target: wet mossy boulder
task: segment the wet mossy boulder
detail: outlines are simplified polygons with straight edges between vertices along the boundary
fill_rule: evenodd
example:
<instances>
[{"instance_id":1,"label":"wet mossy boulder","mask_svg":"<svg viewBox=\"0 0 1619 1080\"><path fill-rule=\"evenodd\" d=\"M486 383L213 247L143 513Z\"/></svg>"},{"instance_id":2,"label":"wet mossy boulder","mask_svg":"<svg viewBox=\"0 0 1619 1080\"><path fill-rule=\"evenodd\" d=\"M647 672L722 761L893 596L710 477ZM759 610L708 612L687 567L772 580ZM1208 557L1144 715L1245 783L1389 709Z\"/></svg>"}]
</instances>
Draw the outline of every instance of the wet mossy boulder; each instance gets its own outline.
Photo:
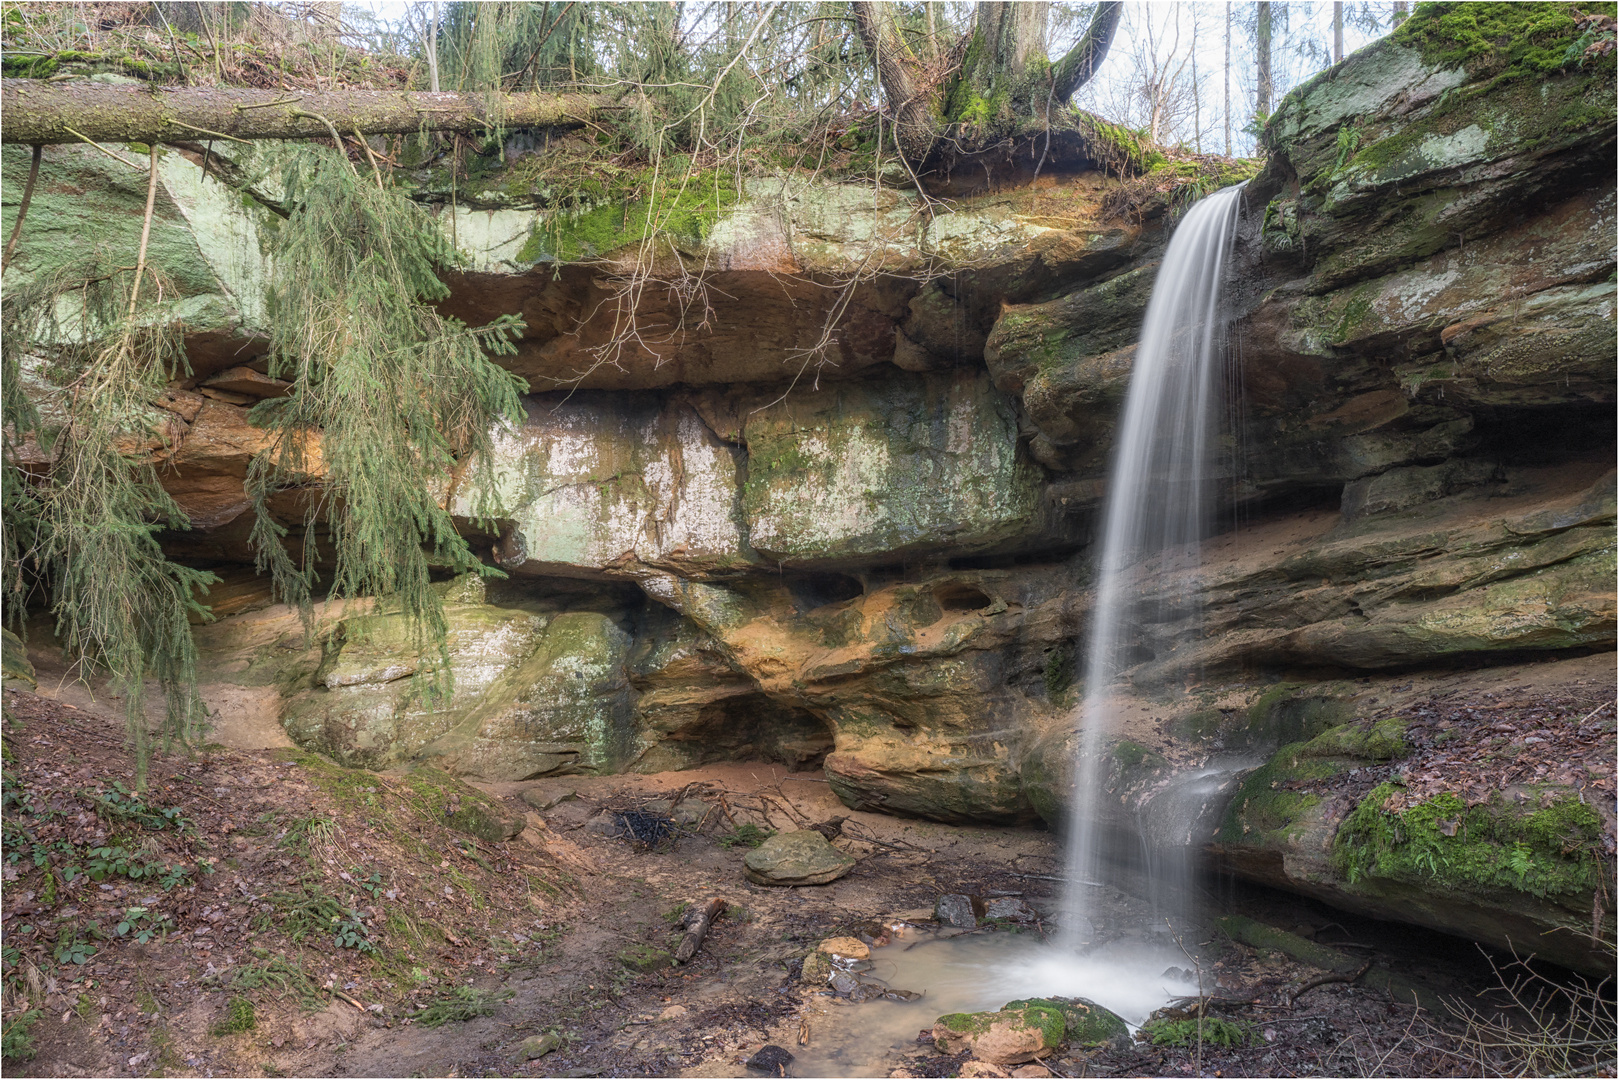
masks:
<instances>
[{"instance_id":1,"label":"wet mossy boulder","mask_svg":"<svg viewBox=\"0 0 1619 1080\"><path fill-rule=\"evenodd\" d=\"M1611 958L1591 937L1613 940L1613 914L1595 900L1613 873L1611 826L1580 791L1554 781L1502 788L1471 783L1459 764L1453 789L1408 796L1401 770L1410 752L1403 719L1361 720L1331 729L1311 740L1285 746L1245 778L1230 803L1211 848L1227 867L1248 878L1308 894L1351 911L1423 925L1588 972L1611 970Z\"/></svg>"},{"instance_id":2,"label":"wet mossy boulder","mask_svg":"<svg viewBox=\"0 0 1619 1080\"><path fill-rule=\"evenodd\" d=\"M968 1049L976 1059L1000 1065L1025 1063L1049 1055L1062 1045L1066 1032L1064 1012L1057 1007L1030 1002L1010 1004L999 1011L991 1012L945 1014L936 1020L932 1030L933 1039L941 1052L952 1055Z\"/></svg>"},{"instance_id":3,"label":"wet mossy boulder","mask_svg":"<svg viewBox=\"0 0 1619 1080\"><path fill-rule=\"evenodd\" d=\"M1022 999L1007 1003L1002 1009L1010 1010L1033 1006L1060 1011L1065 1021L1065 1040L1070 1047L1086 1048L1127 1043L1129 1038L1129 1025L1122 1017L1088 999L1073 997Z\"/></svg>"}]
</instances>

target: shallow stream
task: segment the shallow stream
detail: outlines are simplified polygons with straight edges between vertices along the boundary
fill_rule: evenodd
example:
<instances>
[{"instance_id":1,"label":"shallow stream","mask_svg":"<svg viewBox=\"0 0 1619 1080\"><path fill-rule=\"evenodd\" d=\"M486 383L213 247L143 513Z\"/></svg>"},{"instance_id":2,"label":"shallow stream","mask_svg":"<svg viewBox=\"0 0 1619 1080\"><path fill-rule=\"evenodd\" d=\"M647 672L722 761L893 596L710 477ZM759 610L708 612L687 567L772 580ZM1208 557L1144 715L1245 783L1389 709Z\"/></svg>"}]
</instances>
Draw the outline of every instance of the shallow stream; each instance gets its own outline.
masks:
<instances>
[{"instance_id":1,"label":"shallow stream","mask_svg":"<svg viewBox=\"0 0 1619 1080\"><path fill-rule=\"evenodd\" d=\"M1013 999L1046 996L1082 997L1098 1003L1137 1026L1172 998L1197 993L1196 981L1164 976L1165 971L1190 967L1188 959L1166 935L1120 938L1082 954L1064 953L1035 933L984 932L935 935L910 927L886 946L872 950L868 975L923 996L913 1001L874 1000L856 1004L828 996L809 1012L809 1045L792 1047L794 1075L838 1077L887 1076L896 1053L915 1049L919 1033L930 1028L939 1016L950 1012L995 1010Z\"/></svg>"}]
</instances>

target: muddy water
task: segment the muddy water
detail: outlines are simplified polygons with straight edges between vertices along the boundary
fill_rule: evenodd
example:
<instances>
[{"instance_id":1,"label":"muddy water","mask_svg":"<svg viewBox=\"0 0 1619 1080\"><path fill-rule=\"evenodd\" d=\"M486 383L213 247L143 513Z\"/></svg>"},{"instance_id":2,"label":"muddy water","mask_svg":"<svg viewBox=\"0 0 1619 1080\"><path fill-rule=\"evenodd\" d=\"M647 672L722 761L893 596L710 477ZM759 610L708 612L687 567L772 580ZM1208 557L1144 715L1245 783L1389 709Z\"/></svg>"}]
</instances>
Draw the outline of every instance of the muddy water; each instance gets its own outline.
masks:
<instances>
[{"instance_id":1,"label":"muddy water","mask_svg":"<svg viewBox=\"0 0 1619 1080\"><path fill-rule=\"evenodd\" d=\"M838 1077L887 1076L896 1053L915 1049L919 1031L931 1028L936 1017L949 1012L993 1010L1016 998L1053 995L1085 997L1107 1007L1135 1026L1172 997L1196 993L1196 983L1162 976L1168 967L1187 968L1191 964L1173 943L1146 937L1118 939L1082 955L1062 952L1036 934L998 932L934 936L912 929L888 946L872 950L870 974L895 987L924 995L912 1003L878 1000L855 1004L825 996L808 1011L810 1045L794 1047L793 1075Z\"/></svg>"}]
</instances>

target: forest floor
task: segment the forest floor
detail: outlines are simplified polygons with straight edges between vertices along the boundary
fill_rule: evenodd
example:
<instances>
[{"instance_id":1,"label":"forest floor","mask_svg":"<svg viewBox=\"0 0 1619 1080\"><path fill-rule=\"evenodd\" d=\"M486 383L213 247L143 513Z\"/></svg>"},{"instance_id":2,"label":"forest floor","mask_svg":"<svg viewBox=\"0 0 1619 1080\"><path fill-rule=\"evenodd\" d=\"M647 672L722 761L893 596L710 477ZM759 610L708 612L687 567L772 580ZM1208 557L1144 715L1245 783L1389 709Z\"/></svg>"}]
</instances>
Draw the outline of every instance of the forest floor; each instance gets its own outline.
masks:
<instances>
[{"instance_id":1,"label":"forest floor","mask_svg":"<svg viewBox=\"0 0 1619 1080\"><path fill-rule=\"evenodd\" d=\"M479 794L424 786L419 774L351 772L287 746L210 746L195 755L153 756L147 791L136 795L118 702L59 692L56 698L5 690L5 1014L8 1075L232 1076L750 1075L743 1061L768 1044L799 1055L844 1037L856 1014L887 1003L852 1004L798 978L803 957L825 938L846 935L900 941L941 932L928 921L939 894L1019 895L1039 913L1051 913L1062 854L1052 834L1037 830L946 826L846 810L818 773L737 763L674 774L559 779L482 788L498 810L527 827L509 841L480 840L446 825L446 813ZM1454 1053L1456 1027L1348 980L1298 990L1323 972L1209 933L1199 953L1218 997L1234 1003L1253 1046L1156 1047L1145 1043L1061 1054L1043 1064L1050 1075L1455 1075L1471 1071ZM1433 934L1360 922L1297 898L1247 891L1224 896L1223 906L1328 942L1346 942L1448 995L1475 995L1493 979L1474 951ZM749 884L741 870L751 830L798 828L844 816L839 845L860 859L850 875L824 887L773 888ZM679 795L701 816L656 849L600 828L615 810L663 809ZM656 950L673 950L681 909L715 895L729 902L694 960L663 967ZM954 1076L965 1063L922 1041L885 1051L877 1075Z\"/></svg>"}]
</instances>

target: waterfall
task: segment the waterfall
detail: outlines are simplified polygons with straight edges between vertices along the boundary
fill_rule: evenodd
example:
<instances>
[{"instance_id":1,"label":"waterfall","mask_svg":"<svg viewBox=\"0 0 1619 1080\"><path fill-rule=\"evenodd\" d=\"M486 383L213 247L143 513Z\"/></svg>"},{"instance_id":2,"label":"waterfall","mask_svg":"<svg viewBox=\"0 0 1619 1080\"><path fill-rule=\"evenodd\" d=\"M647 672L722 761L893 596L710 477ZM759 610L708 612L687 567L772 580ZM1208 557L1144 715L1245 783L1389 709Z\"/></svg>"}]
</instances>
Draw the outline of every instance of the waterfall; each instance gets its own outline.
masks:
<instances>
[{"instance_id":1,"label":"waterfall","mask_svg":"<svg viewBox=\"0 0 1619 1080\"><path fill-rule=\"evenodd\" d=\"M1221 190L1193 204L1177 228L1162 261L1146 314L1114 449L1114 460L1104 508L1101 554L1096 568L1095 598L1084 670L1084 697L1078 716L1081 732L1075 762L1063 931L1065 945L1075 949L1092 937L1093 889L1106 881L1097 801L1108 774L1107 737L1115 726L1109 697L1115 677L1134 662L1131 631L1150 621L1187 620L1198 626L1192 591L1159 590L1151 606L1140 601L1137 590L1148 560L1158 580L1189 582L1199 567L1209 512L1208 469L1219 407L1226 328L1221 305L1221 288L1240 202L1240 185ZM1182 841L1143 836L1153 903L1160 905L1186 880L1188 848Z\"/></svg>"}]
</instances>

